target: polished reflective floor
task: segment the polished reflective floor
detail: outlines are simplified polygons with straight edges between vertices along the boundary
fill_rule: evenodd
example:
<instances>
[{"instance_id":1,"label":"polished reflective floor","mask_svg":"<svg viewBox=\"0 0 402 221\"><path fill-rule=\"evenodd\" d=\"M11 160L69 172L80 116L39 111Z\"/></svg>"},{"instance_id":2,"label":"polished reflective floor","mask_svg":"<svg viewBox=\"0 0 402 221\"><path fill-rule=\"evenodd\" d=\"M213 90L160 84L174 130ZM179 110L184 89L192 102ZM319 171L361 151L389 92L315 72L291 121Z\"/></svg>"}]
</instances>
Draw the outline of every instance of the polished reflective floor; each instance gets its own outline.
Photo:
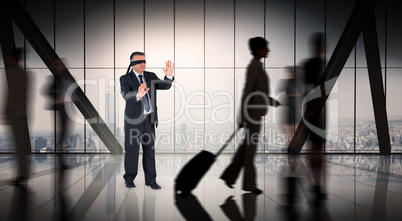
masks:
<instances>
[{"instance_id":1,"label":"polished reflective floor","mask_svg":"<svg viewBox=\"0 0 402 221\"><path fill-rule=\"evenodd\" d=\"M63 209L75 220L199 220L367 220L400 220L402 216L402 155L383 156L377 155L325 155L325 169L322 174L326 199L319 204L312 203L311 180L308 155L301 155L297 157L290 157L284 154L258 154L255 158L259 187L264 193L257 195L241 190L241 176L233 188L229 189L218 177L231 160L232 154L224 154L220 156L200 182L191 195L184 197L174 192L174 181L181 168L195 155L191 154L157 154L157 182L162 186L162 190L153 190L145 185L141 161L139 168L139 174L135 181L136 188L126 188L122 176L124 172L123 155L113 156L105 154L72 154L63 156L70 166L66 173L64 187L60 188L56 185L57 173L55 155L31 155L31 175L26 192L9 184L9 182L15 176L16 162L13 155L0 155L0 220L7 220L19 215L24 220L60 220L59 215ZM288 204L289 188L289 179L295 180L294 204Z\"/></svg>"}]
</instances>

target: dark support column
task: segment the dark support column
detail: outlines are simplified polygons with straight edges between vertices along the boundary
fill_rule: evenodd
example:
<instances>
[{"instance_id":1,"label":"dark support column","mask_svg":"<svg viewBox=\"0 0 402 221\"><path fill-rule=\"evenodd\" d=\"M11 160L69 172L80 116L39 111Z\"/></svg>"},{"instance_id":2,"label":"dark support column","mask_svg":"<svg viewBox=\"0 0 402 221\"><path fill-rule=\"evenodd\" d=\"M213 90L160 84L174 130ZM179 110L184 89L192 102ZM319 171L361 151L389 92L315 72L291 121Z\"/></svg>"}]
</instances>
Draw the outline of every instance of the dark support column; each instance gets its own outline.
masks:
<instances>
[{"instance_id":1,"label":"dark support column","mask_svg":"<svg viewBox=\"0 0 402 221\"><path fill-rule=\"evenodd\" d=\"M390 167L391 161L390 156L380 156L380 158L378 164L376 183L373 200L372 209L371 220L382 220L387 215L386 210L387 212L387 203L388 187L390 172Z\"/></svg>"},{"instance_id":2,"label":"dark support column","mask_svg":"<svg viewBox=\"0 0 402 221\"><path fill-rule=\"evenodd\" d=\"M363 35L369 78L371 91L372 101L373 106L377 132L380 154L385 155L389 155L391 152L390 140L389 131L386 108L385 99L385 92L384 92L381 66L380 61L380 56L378 43L377 30L375 24L375 18L374 9L371 9L370 15L367 19L366 27L364 28Z\"/></svg>"},{"instance_id":3,"label":"dark support column","mask_svg":"<svg viewBox=\"0 0 402 221\"><path fill-rule=\"evenodd\" d=\"M68 72L73 80L73 78L65 66L61 67L57 67L54 62L60 59L34 22L19 2L14 0L2 1L2 8L5 8L9 12L12 19L27 39L57 80L61 72ZM72 98L74 103L97 134L109 150L111 154L123 154L123 148L111 132L99 114L79 86L77 87L72 94Z\"/></svg>"},{"instance_id":4,"label":"dark support column","mask_svg":"<svg viewBox=\"0 0 402 221\"><path fill-rule=\"evenodd\" d=\"M370 36L364 40L367 55L368 63L374 62L374 65L369 65L369 72L370 82L373 82L371 86L373 99L374 108L377 109L375 117L377 126L377 131L384 129L383 134L379 135L380 151L381 154L390 154L390 148L388 126L387 118L385 108L384 92L382 84L380 60L378 51L378 47L377 36L373 37L372 33L376 32L374 14L374 6L377 0L360 0L356 5L330 59L322 77L321 82L325 82L325 84L327 95L325 98L321 98L319 103L317 104L316 109L320 111L324 106L329 94L336 82L358 38L363 31L371 34L365 34ZM310 132L304 122L304 115L288 147L288 154L299 154ZM376 85L374 82L381 82L381 85ZM373 49L373 43L377 48L377 49ZM378 76L381 78L380 81L377 80ZM379 74L374 72L380 70Z\"/></svg>"},{"instance_id":5,"label":"dark support column","mask_svg":"<svg viewBox=\"0 0 402 221\"><path fill-rule=\"evenodd\" d=\"M11 18L9 16L7 11L3 8L0 12L1 13L0 18L0 26L1 30L0 35L0 40L1 48L3 56L4 63L7 80L8 80L9 70L8 72L9 65L5 58L6 58L6 54L12 52L16 53L16 48L15 44L14 35L13 31Z\"/></svg>"},{"instance_id":6,"label":"dark support column","mask_svg":"<svg viewBox=\"0 0 402 221\"><path fill-rule=\"evenodd\" d=\"M323 75L321 82L327 82L325 85L327 94L330 93L346 62L362 30L364 22L364 15L369 7L374 5L374 1L363 1L358 2L354 9L342 34L328 63ZM299 125L296 130L294 135L289 145L289 154L299 154L307 138L310 131L309 130L304 123L304 115ZM321 99L317 105L316 109L321 110L324 106L328 96ZM335 79L332 81L328 80Z\"/></svg>"}]
</instances>

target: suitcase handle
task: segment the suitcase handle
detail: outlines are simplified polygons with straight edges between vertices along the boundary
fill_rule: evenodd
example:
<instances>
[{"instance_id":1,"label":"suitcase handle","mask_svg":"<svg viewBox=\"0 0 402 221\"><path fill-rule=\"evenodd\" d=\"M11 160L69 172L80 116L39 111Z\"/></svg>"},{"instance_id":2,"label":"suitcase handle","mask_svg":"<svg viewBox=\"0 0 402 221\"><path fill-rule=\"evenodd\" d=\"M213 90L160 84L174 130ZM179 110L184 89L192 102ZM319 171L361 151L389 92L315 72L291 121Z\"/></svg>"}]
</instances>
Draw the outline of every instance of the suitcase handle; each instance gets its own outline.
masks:
<instances>
[{"instance_id":1,"label":"suitcase handle","mask_svg":"<svg viewBox=\"0 0 402 221\"><path fill-rule=\"evenodd\" d=\"M231 135L224 145L220 148L218 152L216 153L215 158L217 158L226 147L231 141L235 135L241 128L237 128Z\"/></svg>"}]
</instances>

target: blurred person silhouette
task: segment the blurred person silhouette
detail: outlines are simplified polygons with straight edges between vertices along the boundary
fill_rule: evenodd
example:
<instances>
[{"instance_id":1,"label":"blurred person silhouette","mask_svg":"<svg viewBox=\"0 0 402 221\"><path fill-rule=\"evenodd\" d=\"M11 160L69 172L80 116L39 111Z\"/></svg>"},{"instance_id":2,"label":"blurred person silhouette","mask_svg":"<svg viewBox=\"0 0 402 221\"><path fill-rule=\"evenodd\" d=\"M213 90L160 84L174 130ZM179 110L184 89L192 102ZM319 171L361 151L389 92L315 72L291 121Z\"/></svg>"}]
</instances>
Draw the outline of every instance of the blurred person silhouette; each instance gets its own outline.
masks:
<instances>
[{"instance_id":1,"label":"blurred person silhouette","mask_svg":"<svg viewBox=\"0 0 402 221\"><path fill-rule=\"evenodd\" d=\"M26 70L23 70L19 65L23 51L22 47L15 50L11 50L4 54L4 58L7 75L8 90L5 113L6 123L10 125L14 139L15 149L17 156L18 166L16 178L12 182L12 184L19 188L26 190L30 172L30 159L31 145L28 124L28 114L30 87L30 77Z\"/></svg>"},{"instance_id":2,"label":"blurred person silhouette","mask_svg":"<svg viewBox=\"0 0 402 221\"><path fill-rule=\"evenodd\" d=\"M27 189L17 188L15 188L11 204L11 210L8 216L7 220L14 221L24 221L31 220L30 215L31 217L32 210L31 205L33 205L33 203L31 199L33 194L32 195L31 191L27 191Z\"/></svg>"},{"instance_id":3,"label":"blurred person silhouette","mask_svg":"<svg viewBox=\"0 0 402 221\"><path fill-rule=\"evenodd\" d=\"M55 144L56 154L56 162L57 175L56 184L59 194L59 203L56 212L56 220L71 220L71 215L67 213L68 203L67 197L65 194L66 180L66 176L65 172L69 167L63 155L64 151L64 144L68 137L71 120L68 115L67 105L71 105L72 101L68 91L75 81L74 80L64 65L65 60L61 59L56 59L54 62L54 73L59 73L56 77L51 76L49 79L44 92L48 97L50 101L48 109L56 111L57 117L56 140Z\"/></svg>"},{"instance_id":4,"label":"blurred person silhouette","mask_svg":"<svg viewBox=\"0 0 402 221\"><path fill-rule=\"evenodd\" d=\"M268 43L263 37L255 37L248 40L250 50L253 57L250 62L247 68L245 85L241 101L240 118L239 127L244 127L246 130L244 139L235 154L231 162L220 177L229 188L233 188L233 185L238 177L241 169L244 168L243 184L242 189L245 191L250 191L257 195L262 193L262 190L258 189L256 181L256 172L254 164L254 158L259 140L259 135L262 123L263 116L266 115L268 109L268 105L274 106L278 106L279 102L270 97L269 77L265 71L261 59L266 58L270 50L268 47Z\"/></svg>"},{"instance_id":5,"label":"blurred person silhouette","mask_svg":"<svg viewBox=\"0 0 402 221\"><path fill-rule=\"evenodd\" d=\"M321 176L324 168L324 147L326 139L325 130L325 122L326 114L325 105L321 111L316 110L315 108L321 98L325 98L326 96L325 82L321 81L321 79L325 69L325 61L322 57L326 50L326 46L324 41L324 37L322 33L315 33L310 36L310 48L312 55L304 64L304 78L305 98L308 98L310 92L315 89L319 88L321 93L321 97L311 100L305 104L306 109L305 114L305 120L313 126L307 126L309 132L309 136L308 140L311 153L310 156L310 169L312 170L313 182L313 186L312 190L313 196L313 200L318 203L326 198L325 194L323 191L323 180L324 176ZM324 133L319 133L320 131L324 131Z\"/></svg>"},{"instance_id":6,"label":"blurred person silhouette","mask_svg":"<svg viewBox=\"0 0 402 221\"><path fill-rule=\"evenodd\" d=\"M174 79L173 75L174 69L174 65L171 61L167 61L163 70L165 74L164 80L160 80L155 73L151 72L145 71L146 65L145 54L142 52L133 52L130 57L130 64L126 74L120 77L121 93L126 103L124 115L125 147L125 156L124 163L125 173L123 176L127 188L131 188L135 187L134 180L138 173L138 160L140 143L143 149L143 166L146 186L150 186L153 190L161 189L161 186L156 182L155 153L155 129L158 125L158 111L156 99L156 90L166 90L170 88Z\"/></svg>"},{"instance_id":7,"label":"blurred person silhouette","mask_svg":"<svg viewBox=\"0 0 402 221\"><path fill-rule=\"evenodd\" d=\"M243 196L242 197L244 216L241 214L240 210L237 205L235 199L234 201L233 196L229 196L225 201L225 203L220 206L221 209L228 218L232 221L238 221L242 220L247 221L251 221L255 220L256 210L257 195L252 193L245 193L241 195Z\"/></svg>"},{"instance_id":8,"label":"blurred person silhouette","mask_svg":"<svg viewBox=\"0 0 402 221\"><path fill-rule=\"evenodd\" d=\"M283 105L280 108L279 112L283 114L280 120L282 128L288 145L294 134L295 130L295 125L300 119L301 108L300 103L302 96L302 84L299 79L298 71L296 67L288 66L285 70L285 79L279 81L277 91L279 94L280 100ZM284 214L287 220L299 220L299 213L297 210L297 190L297 177L299 172L297 169L300 160L298 155L289 155L287 160L288 166L283 178L284 186L286 192L284 196L285 202L283 209ZM292 148L290 145L288 148ZM287 152L293 152L292 150Z\"/></svg>"},{"instance_id":9,"label":"blurred person silhouette","mask_svg":"<svg viewBox=\"0 0 402 221\"><path fill-rule=\"evenodd\" d=\"M281 125L286 139L285 140L290 142L294 134L295 130L295 125L300 119L301 108L300 103L300 99L302 96L301 89L302 91L301 83L298 78L297 71L295 67L288 66L285 70L285 79L280 80L278 83L277 92L279 96L278 100L279 99L282 105L278 110L281 114L280 118Z\"/></svg>"},{"instance_id":10,"label":"blurred person silhouette","mask_svg":"<svg viewBox=\"0 0 402 221\"><path fill-rule=\"evenodd\" d=\"M300 213L298 204L298 199L299 197L297 191L297 186L300 185L300 177L303 173L299 168L303 167L301 162L300 155L287 155L287 161L288 165L283 172L284 175L282 180L283 184L281 187L284 188L285 194L284 192L283 198L284 204L280 206L285 219L288 220L300 220Z\"/></svg>"},{"instance_id":11,"label":"blurred person silhouette","mask_svg":"<svg viewBox=\"0 0 402 221\"><path fill-rule=\"evenodd\" d=\"M309 212L306 217L306 220L317 221L329 221L333 220L330 213L329 214L328 210L325 205L314 205ZM346 218L345 220L347 220Z\"/></svg>"}]
</instances>

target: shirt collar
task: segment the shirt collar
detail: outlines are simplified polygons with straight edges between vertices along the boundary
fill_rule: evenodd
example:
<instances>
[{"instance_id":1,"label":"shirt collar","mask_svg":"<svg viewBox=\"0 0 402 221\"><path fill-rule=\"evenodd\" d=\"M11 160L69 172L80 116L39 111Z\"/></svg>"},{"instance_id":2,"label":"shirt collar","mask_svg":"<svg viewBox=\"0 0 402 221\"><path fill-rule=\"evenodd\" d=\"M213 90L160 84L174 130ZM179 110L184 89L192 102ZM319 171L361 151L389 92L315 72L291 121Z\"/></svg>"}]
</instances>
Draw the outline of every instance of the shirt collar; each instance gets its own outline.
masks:
<instances>
[{"instance_id":1,"label":"shirt collar","mask_svg":"<svg viewBox=\"0 0 402 221\"><path fill-rule=\"evenodd\" d=\"M262 62L258 60L257 61L258 63L263 70L263 62Z\"/></svg>"},{"instance_id":2,"label":"shirt collar","mask_svg":"<svg viewBox=\"0 0 402 221\"><path fill-rule=\"evenodd\" d=\"M140 75L135 71L133 70L135 69L132 70L136 77L139 78L138 76ZM143 75L143 74L142 73L142 75Z\"/></svg>"},{"instance_id":3,"label":"shirt collar","mask_svg":"<svg viewBox=\"0 0 402 221\"><path fill-rule=\"evenodd\" d=\"M263 69L264 69L264 65L263 62L260 61L253 58L253 60L252 58L253 62L255 62Z\"/></svg>"}]
</instances>

